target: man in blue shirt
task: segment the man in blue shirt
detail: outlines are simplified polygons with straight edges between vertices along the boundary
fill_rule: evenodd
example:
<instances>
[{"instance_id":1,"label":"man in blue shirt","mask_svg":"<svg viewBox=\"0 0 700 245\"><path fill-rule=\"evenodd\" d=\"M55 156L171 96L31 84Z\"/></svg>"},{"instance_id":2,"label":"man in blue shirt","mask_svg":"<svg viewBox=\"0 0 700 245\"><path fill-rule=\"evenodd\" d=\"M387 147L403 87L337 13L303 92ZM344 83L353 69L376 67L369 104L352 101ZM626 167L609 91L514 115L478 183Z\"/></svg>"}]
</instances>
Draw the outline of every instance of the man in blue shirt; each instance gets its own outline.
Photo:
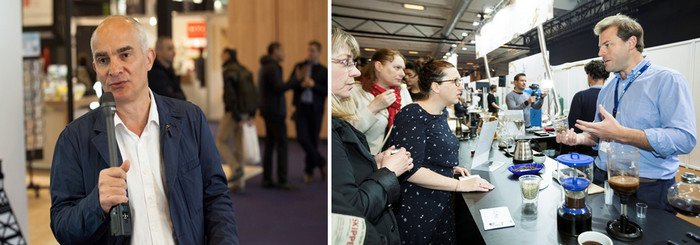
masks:
<instances>
[{"instance_id":1,"label":"man in blue shirt","mask_svg":"<svg viewBox=\"0 0 700 245\"><path fill-rule=\"evenodd\" d=\"M576 133L582 133L583 131L575 127L576 120L581 120L589 122L595 120L596 110L596 104L599 93L605 81L609 76L609 72L605 70L605 66L601 60L592 60L584 66L584 70L587 75L588 84L590 88L577 92L572 99L570 109L568 116L568 120L569 128L573 128ZM598 155L597 150L593 149L589 146L582 145L574 147L578 153L589 155L594 157Z\"/></svg>"},{"instance_id":2,"label":"man in blue shirt","mask_svg":"<svg viewBox=\"0 0 700 245\"><path fill-rule=\"evenodd\" d=\"M585 132L577 134L572 130L557 134L557 142L569 145L582 145L595 146L602 139L634 146L639 149L640 183L636 197L651 206L673 212L666 198L667 189L676 182L674 178L678 171L679 164L678 155L690 153L696 144L696 123L691 95L686 79L678 72L667 68L651 64L650 60L642 55L643 47L643 29L636 21L626 16L618 14L601 20L594 28L594 33L599 36L599 54L602 58L607 71L613 72L615 77L610 84L602 89L597 100L598 108L594 122L577 121L575 126ZM606 179L606 159L596 158L595 182L601 182ZM599 154L604 154L604 145L600 144Z\"/></svg>"}]
</instances>

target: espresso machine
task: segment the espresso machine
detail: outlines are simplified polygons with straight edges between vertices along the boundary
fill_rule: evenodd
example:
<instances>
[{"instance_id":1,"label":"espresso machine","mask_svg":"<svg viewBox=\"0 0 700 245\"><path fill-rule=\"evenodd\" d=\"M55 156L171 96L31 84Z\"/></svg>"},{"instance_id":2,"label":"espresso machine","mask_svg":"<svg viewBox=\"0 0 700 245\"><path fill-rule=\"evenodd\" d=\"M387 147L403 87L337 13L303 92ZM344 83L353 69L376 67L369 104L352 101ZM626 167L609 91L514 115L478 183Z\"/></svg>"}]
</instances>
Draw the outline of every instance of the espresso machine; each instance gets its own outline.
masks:
<instances>
[{"instance_id":1,"label":"espresso machine","mask_svg":"<svg viewBox=\"0 0 700 245\"><path fill-rule=\"evenodd\" d=\"M588 187L593 179L593 158L586 155L574 153L557 156L557 161L560 162L557 169L558 179L564 190L564 203L557 209L557 227L560 234L576 237L583 232L592 230L592 211L586 204L588 193Z\"/></svg>"}]
</instances>

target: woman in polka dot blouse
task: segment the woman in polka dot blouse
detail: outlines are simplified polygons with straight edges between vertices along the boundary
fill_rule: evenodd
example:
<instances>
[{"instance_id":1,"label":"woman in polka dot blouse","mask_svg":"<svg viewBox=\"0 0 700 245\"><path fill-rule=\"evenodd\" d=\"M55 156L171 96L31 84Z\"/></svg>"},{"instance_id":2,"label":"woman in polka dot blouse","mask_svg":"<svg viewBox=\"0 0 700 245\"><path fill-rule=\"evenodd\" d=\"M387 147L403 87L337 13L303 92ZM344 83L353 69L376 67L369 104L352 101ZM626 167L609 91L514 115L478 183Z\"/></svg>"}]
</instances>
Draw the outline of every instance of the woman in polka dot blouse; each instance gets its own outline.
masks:
<instances>
[{"instance_id":1,"label":"woman in polka dot blouse","mask_svg":"<svg viewBox=\"0 0 700 245\"><path fill-rule=\"evenodd\" d=\"M459 142L448 126L446 106L458 103L459 96L464 88L461 83L459 72L453 65L445 61L429 60L424 66L419 75L419 85L423 99L406 106L396 115L393 128L386 145L406 148L413 158L414 168L401 176L401 197L395 209L402 244L455 244L455 225L453 205L453 192L488 191L495 187L480 177L462 181L453 178L454 174L468 175L467 169L458 167L458 154Z\"/></svg>"}]
</instances>

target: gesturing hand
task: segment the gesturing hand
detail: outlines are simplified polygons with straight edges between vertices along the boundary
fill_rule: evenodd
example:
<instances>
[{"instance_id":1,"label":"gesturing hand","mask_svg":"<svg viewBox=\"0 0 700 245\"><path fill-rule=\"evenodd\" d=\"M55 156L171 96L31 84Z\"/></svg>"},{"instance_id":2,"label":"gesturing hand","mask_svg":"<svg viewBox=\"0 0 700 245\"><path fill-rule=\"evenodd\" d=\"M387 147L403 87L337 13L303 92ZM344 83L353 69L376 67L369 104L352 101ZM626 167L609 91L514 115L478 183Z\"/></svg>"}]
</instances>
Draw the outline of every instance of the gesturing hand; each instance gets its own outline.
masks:
<instances>
[{"instance_id":1,"label":"gesturing hand","mask_svg":"<svg viewBox=\"0 0 700 245\"><path fill-rule=\"evenodd\" d=\"M105 213L108 213L111 207L121 203L126 203L128 200L127 195L126 174L130 167L130 163L128 159L119 167L113 167L101 170L98 179L98 184L99 202L102 209Z\"/></svg>"},{"instance_id":2,"label":"gesturing hand","mask_svg":"<svg viewBox=\"0 0 700 245\"><path fill-rule=\"evenodd\" d=\"M599 138L614 139L618 139L618 134L622 132L624 128L619 123L613 116L606 111L601 104L598 108L603 117L603 120L597 123L590 122L586 122L581 120L577 120L575 126L580 129L593 135Z\"/></svg>"}]
</instances>

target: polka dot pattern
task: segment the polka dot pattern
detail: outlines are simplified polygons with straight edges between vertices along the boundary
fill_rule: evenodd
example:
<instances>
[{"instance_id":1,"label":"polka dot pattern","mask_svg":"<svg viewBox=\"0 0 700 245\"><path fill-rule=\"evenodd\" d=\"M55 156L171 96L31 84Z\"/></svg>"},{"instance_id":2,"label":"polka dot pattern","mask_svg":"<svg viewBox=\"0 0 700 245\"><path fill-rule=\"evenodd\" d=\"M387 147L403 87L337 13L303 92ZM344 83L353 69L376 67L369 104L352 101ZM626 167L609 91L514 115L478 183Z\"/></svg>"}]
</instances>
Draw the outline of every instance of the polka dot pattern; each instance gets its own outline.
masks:
<instances>
[{"instance_id":1,"label":"polka dot pattern","mask_svg":"<svg viewBox=\"0 0 700 245\"><path fill-rule=\"evenodd\" d=\"M414 169L400 177L406 180L421 167L429 169L437 173L451 178L453 174L453 167L458 166L458 157L459 141L447 124L447 110L440 115L431 115L416 103L405 106L396 116L391 134L385 146L405 147L414 159ZM452 192L427 189L405 181L401 185L402 195L395 211L401 237L402 244L455 244L455 225Z\"/></svg>"}]
</instances>

